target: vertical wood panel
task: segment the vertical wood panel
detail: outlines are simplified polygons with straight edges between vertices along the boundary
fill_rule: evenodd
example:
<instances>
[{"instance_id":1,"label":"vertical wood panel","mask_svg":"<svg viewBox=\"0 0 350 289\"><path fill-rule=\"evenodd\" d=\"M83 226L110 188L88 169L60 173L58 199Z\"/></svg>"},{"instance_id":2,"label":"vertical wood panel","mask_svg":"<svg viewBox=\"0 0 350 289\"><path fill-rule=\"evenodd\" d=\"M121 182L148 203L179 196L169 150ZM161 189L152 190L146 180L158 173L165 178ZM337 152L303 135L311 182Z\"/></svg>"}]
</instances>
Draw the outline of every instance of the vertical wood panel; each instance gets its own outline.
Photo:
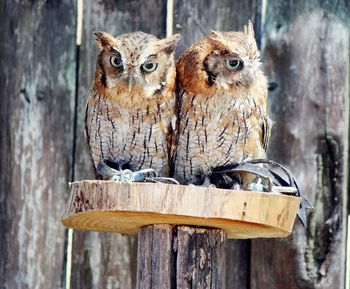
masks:
<instances>
[{"instance_id":1,"label":"vertical wood panel","mask_svg":"<svg viewBox=\"0 0 350 289\"><path fill-rule=\"evenodd\" d=\"M140 30L147 33L152 33L159 37L164 37L166 33L166 1L157 0L145 1L118 1L106 0L104 1L84 1L83 28L83 36L80 57L80 62L78 108L78 119L76 143L75 170L75 179L77 180L93 178L90 159L83 130L84 124L85 104L89 95L95 67L98 50L92 31L106 31L116 36L123 33ZM136 238L132 238L115 234L87 233L75 232L74 236L72 284L72 288L115 288L130 289L136 287L136 266L137 244Z\"/></svg>"},{"instance_id":2,"label":"vertical wood panel","mask_svg":"<svg viewBox=\"0 0 350 289\"><path fill-rule=\"evenodd\" d=\"M210 32L210 30L227 31L233 31L242 29L243 25L247 24L250 18L252 21L257 35L257 40L260 44L261 24L261 0L234 1L230 0L220 0L216 1L206 0L193 1L187 0L174 0L174 33L180 33L182 37L178 47L177 52L180 53L194 42Z\"/></svg>"},{"instance_id":3,"label":"vertical wood panel","mask_svg":"<svg viewBox=\"0 0 350 289\"><path fill-rule=\"evenodd\" d=\"M226 31L243 30L243 25L247 24L250 18L253 22L258 43L260 43L262 1L258 0L240 1L219 0L219 1L202 0L198 1L180 0L174 0L174 33L180 33L182 37L177 50L177 54L179 54L193 43L205 35L211 30ZM250 245L250 241L234 240L228 240L228 244L226 252L227 271L226 278L226 289L242 289L249 288Z\"/></svg>"},{"instance_id":4,"label":"vertical wood panel","mask_svg":"<svg viewBox=\"0 0 350 289\"><path fill-rule=\"evenodd\" d=\"M64 263L64 229L60 222L70 174L73 138L73 121L75 78L75 2L68 1L0 1L0 34L2 38L0 45L0 63L2 71L0 75L0 148L1 152L0 167L0 288L62 288Z\"/></svg>"},{"instance_id":5,"label":"vertical wood panel","mask_svg":"<svg viewBox=\"0 0 350 289\"><path fill-rule=\"evenodd\" d=\"M225 252L226 236L224 232L218 229L208 228L205 229L187 226L151 225L141 228L138 235L140 244L138 251L138 276L137 289L144 289L156 288L163 289L184 289L197 288L226 289L225 283L226 265L224 261L225 257Z\"/></svg>"},{"instance_id":6,"label":"vertical wood panel","mask_svg":"<svg viewBox=\"0 0 350 289\"><path fill-rule=\"evenodd\" d=\"M349 92L349 5L342 1L286 1L270 0L268 4L266 18L264 42L264 57L266 69L271 82L270 99L272 118L275 122L272 132L272 139L270 149L270 157L289 166L295 174L307 196L315 206L315 210L309 214L307 230L303 228L297 220L293 234L289 239L253 241L251 261L252 266L251 289L320 288L344 288L345 248L346 229L345 222L346 195L347 191Z\"/></svg>"}]
</instances>

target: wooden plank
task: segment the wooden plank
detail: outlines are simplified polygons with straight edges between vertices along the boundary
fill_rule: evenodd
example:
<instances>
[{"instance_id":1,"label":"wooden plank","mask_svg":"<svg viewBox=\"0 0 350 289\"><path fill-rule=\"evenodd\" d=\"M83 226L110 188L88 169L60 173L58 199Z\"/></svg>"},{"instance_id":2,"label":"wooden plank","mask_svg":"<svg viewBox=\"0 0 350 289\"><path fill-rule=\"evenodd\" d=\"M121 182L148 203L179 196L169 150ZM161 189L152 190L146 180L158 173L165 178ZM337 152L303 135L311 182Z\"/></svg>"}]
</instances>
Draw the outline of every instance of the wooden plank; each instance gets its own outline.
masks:
<instances>
[{"instance_id":1,"label":"wooden plank","mask_svg":"<svg viewBox=\"0 0 350 289\"><path fill-rule=\"evenodd\" d=\"M174 260L175 256L174 247L174 234L173 227L169 225L151 225L141 229L138 234L138 269L137 267L138 277L136 288L142 289L153 288L173 288L174 275L173 277L174 270Z\"/></svg>"},{"instance_id":2,"label":"wooden plank","mask_svg":"<svg viewBox=\"0 0 350 289\"><path fill-rule=\"evenodd\" d=\"M183 289L199 288L208 289L226 289L225 283L226 277L226 264L224 261L226 237L223 231L216 229L211 229L197 228L185 226L179 226L177 229L177 236L176 249L177 253L176 258L176 289Z\"/></svg>"},{"instance_id":3,"label":"wooden plank","mask_svg":"<svg viewBox=\"0 0 350 289\"><path fill-rule=\"evenodd\" d=\"M64 265L64 227L58 223L64 206L67 186L70 176L72 157L74 96L75 84L75 22L76 9L74 1L0 1L0 33L4 40L0 44L0 61L2 69L0 76L0 148L1 152L0 165L0 288L62 288Z\"/></svg>"},{"instance_id":4,"label":"wooden plank","mask_svg":"<svg viewBox=\"0 0 350 289\"><path fill-rule=\"evenodd\" d=\"M268 4L266 16L263 59L271 84L270 99L272 118L275 122L272 132L270 151L271 158L288 165L295 174L307 196L315 206L315 210L309 213L307 230L297 223L293 236L285 240L253 241L251 261L251 289L278 288L344 288L345 248L346 228L345 224L348 164L349 70L349 5L342 1L284 1L270 0Z\"/></svg>"},{"instance_id":5,"label":"wooden plank","mask_svg":"<svg viewBox=\"0 0 350 289\"><path fill-rule=\"evenodd\" d=\"M192 288L215 289L225 289L225 271L226 264L224 261L226 236L222 231L217 229L207 229L184 226L178 226L172 227L168 225L153 225L142 228L139 232L139 245L138 264L139 264L137 289L166 288L188 289Z\"/></svg>"},{"instance_id":6,"label":"wooden plank","mask_svg":"<svg viewBox=\"0 0 350 289\"><path fill-rule=\"evenodd\" d=\"M92 32L100 30L109 32L114 35L141 30L145 32L154 34L160 38L166 35L166 1L157 0L143 1L105 1L84 1L82 45L81 44L79 83L77 126L75 166L75 179L78 180L94 178L91 168L91 163L83 130L84 126L85 107L86 101L89 95L94 73L98 48L95 42ZM82 233L77 231L74 235L74 249L72 280L72 288L111 288L109 287L126 289L135 288L136 284L136 265L137 239L113 234ZM123 252L122 257L113 259L107 256L115 256L116 252Z\"/></svg>"},{"instance_id":7,"label":"wooden plank","mask_svg":"<svg viewBox=\"0 0 350 289\"><path fill-rule=\"evenodd\" d=\"M210 30L225 31L241 31L246 23L247 25L249 18L253 22L258 44L260 43L261 27L261 10L262 0L256 0L241 1L223 0L214 1L206 0L192 1L186 0L174 0L174 33L181 33L181 40L177 47L177 52L180 53L195 41L199 40L202 37L210 32Z\"/></svg>"},{"instance_id":8,"label":"wooden plank","mask_svg":"<svg viewBox=\"0 0 350 289\"><path fill-rule=\"evenodd\" d=\"M71 195L62 219L64 225L75 229L128 234L136 234L141 227L153 224L163 224L186 225L217 228L221 229L232 239L284 237L290 235L301 199L291 196L258 192L233 190L164 184L142 183L118 183L111 181L81 181L71 184L70 191Z\"/></svg>"},{"instance_id":9,"label":"wooden plank","mask_svg":"<svg viewBox=\"0 0 350 289\"><path fill-rule=\"evenodd\" d=\"M214 1L206 0L191 1L187 0L174 0L174 33L180 33L182 37L177 49L177 56L195 41L201 38L211 30L226 31L239 30L251 19L254 25L256 37L259 47L260 45L261 29L262 0L248 0L244 1L234 0L218 0ZM249 259L245 257L250 255L250 241L239 241L229 240L226 255L228 264L227 269L226 285L227 289L243 289L248 288L249 278Z\"/></svg>"}]
</instances>

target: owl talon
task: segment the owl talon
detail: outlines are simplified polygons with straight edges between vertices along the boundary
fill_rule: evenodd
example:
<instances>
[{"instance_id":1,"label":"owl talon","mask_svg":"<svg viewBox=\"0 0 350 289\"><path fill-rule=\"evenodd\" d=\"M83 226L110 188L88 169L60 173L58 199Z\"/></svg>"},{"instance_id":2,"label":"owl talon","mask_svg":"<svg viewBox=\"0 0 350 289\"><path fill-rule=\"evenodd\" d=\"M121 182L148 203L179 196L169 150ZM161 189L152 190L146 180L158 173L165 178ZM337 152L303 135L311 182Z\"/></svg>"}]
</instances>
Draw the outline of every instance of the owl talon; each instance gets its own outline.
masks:
<instances>
[{"instance_id":1,"label":"owl talon","mask_svg":"<svg viewBox=\"0 0 350 289\"><path fill-rule=\"evenodd\" d=\"M247 187L247 189L251 191L264 192L265 187L262 182L262 179L260 178L259 177L255 183L249 183Z\"/></svg>"},{"instance_id":2,"label":"owl talon","mask_svg":"<svg viewBox=\"0 0 350 289\"><path fill-rule=\"evenodd\" d=\"M211 183L210 178L207 176L206 176L202 185L200 186L203 187L212 188L216 188L216 187L215 185Z\"/></svg>"},{"instance_id":3,"label":"owl talon","mask_svg":"<svg viewBox=\"0 0 350 289\"><path fill-rule=\"evenodd\" d=\"M241 190L241 185L238 183L236 183L232 185L231 189L234 190Z\"/></svg>"}]
</instances>

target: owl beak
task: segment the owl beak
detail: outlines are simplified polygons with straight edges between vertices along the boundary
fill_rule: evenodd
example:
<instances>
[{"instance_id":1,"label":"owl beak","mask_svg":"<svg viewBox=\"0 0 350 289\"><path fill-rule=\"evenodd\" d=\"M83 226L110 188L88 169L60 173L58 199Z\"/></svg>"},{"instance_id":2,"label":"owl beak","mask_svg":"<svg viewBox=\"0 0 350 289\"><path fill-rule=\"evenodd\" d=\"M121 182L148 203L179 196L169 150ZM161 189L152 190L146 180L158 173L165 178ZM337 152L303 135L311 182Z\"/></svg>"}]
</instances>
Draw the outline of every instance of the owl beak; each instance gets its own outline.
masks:
<instances>
[{"instance_id":1,"label":"owl beak","mask_svg":"<svg viewBox=\"0 0 350 289\"><path fill-rule=\"evenodd\" d=\"M135 85L135 78L131 76L128 78L128 89L129 95L131 91Z\"/></svg>"}]
</instances>

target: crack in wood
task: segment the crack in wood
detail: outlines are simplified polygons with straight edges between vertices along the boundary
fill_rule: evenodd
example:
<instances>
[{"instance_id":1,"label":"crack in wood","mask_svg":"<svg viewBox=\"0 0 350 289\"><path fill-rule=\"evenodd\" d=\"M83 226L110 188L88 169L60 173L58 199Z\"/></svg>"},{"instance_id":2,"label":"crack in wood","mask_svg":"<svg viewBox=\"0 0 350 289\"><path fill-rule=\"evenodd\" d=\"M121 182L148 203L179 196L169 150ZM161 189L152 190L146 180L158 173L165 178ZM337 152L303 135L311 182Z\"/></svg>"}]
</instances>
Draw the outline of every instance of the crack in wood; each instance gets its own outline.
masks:
<instances>
[{"instance_id":1,"label":"crack in wood","mask_svg":"<svg viewBox=\"0 0 350 289\"><path fill-rule=\"evenodd\" d=\"M343 177L342 173L342 161L343 157L340 153L341 149L339 140L335 136L325 135L319 142L319 153L317 156L317 188L315 204L315 210L310 213L309 224L309 229L307 233L307 246L305 252L306 267L309 277L316 282L320 282L327 272L330 261L329 259L336 243L337 235L341 229L342 217L342 203L341 198L342 188L341 186Z\"/></svg>"}]
</instances>

